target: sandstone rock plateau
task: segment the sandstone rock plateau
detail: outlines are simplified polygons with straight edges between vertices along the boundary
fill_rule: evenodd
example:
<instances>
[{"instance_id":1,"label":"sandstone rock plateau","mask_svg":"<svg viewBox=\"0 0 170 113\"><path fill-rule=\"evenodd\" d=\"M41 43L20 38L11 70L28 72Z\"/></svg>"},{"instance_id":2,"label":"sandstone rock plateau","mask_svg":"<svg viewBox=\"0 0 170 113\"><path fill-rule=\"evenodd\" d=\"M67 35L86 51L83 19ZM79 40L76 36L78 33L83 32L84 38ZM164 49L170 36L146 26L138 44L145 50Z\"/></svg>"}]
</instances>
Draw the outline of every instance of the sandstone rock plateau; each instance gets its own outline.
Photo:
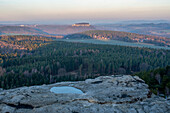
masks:
<instances>
[{"instance_id":1,"label":"sandstone rock plateau","mask_svg":"<svg viewBox=\"0 0 170 113\"><path fill-rule=\"evenodd\" d=\"M27 87L17 88L18 89L5 90L0 92L0 113L115 113L166 113L170 112L170 101L152 94L150 92L147 85L140 78L136 76L124 75L113 75L111 76L105 76L99 77L95 79L88 79L84 81L74 82L64 82L47 85ZM51 88L56 87L60 87L65 86L73 87L79 89L84 93L81 94L56 94L50 91Z\"/></svg>"}]
</instances>

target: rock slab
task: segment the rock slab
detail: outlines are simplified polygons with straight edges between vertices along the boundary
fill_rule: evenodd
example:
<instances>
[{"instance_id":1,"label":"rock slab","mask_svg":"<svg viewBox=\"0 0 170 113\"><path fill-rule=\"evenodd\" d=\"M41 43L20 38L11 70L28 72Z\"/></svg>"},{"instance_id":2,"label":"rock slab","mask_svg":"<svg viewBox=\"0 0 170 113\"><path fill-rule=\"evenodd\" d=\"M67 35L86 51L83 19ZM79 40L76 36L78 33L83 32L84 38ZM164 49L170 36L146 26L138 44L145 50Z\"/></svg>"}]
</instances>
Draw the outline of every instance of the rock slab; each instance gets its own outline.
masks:
<instances>
[{"instance_id":1,"label":"rock slab","mask_svg":"<svg viewBox=\"0 0 170 113\"><path fill-rule=\"evenodd\" d=\"M159 97L152 94L143 80L136 76L124 75L113 75L111 76L103 76L93 79L88 79L84 81L74 82L64 82L47 85L38 86L24 87L15 89L5 90L0 92L0 113L170 113L170 100ZM56 87L62 87L67 86L76 88L81 90L84 94L56 94L50 91L51 88Z\"/></svg>"}]
</instances>

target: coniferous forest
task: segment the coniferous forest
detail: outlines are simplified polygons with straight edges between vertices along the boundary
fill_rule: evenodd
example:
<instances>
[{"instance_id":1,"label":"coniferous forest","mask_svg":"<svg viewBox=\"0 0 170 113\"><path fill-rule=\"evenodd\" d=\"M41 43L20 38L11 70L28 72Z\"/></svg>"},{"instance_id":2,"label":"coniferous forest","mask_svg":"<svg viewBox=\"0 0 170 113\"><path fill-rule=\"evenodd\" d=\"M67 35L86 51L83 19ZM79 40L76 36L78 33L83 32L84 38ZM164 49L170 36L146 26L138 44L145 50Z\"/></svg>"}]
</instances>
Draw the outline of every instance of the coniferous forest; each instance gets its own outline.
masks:
<instances>
[{"instance_id":1,"label":"coniferous forest","mask_svg":"<svg viewBox=\"0 0 170 113\"><path fill-rule=\"evenodd\" d=\"M13 51L8 47L9 53L3 53L3 48L1 48L1 54L0 59L1 63L0 72L0 87L4 89L16 88L16 87L36 85L48 84L63 81L71 81L84 80L88 78L93 78L99 76L103 76L117 74L133 74L139 76L145 80L154 93L160 93L169 94L170 85L170 70L168 65L170 65L170 50L156 49L143 48L133 47L117 46L109 45L89 44L83 43L67 42L47 40L45 38L41 38L38 42L37 39L32 37L32 40L28 39L23 41L23 39L19 39L17 43L16 40L8 40L9 42L12 41L19 44L27 48L28 43L33 44L31 49L17 50ZM40 46L33 47L36 45L42 45Z\"/></svg>"}]
</instances>

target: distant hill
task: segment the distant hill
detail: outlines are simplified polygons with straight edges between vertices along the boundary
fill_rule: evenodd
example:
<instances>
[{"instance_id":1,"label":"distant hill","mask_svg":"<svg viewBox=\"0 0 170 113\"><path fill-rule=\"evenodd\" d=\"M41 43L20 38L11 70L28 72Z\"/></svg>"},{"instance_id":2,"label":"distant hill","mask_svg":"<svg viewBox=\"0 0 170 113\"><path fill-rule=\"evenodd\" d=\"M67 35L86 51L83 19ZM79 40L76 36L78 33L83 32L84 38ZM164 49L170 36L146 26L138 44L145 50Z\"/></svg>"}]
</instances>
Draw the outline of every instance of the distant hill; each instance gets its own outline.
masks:
<instances>
[{"instance_id":1,"label":"distant hill","mask_svg":"<svg viewBox=\"0 0 170 113\"><path fill-rule=\"evenodd\" d=\"M112 24L98 25L94 26L97 28L95 29L102 30L107 30L118 31L122 31L141 34L147 35L151 35L158 36L166 37L170 38L170 23L156 23L158 24L152 23L142 23L140 24L132 23L130 24Z\"/></svg>"},{"instance_id":2,"label":"distant hill","mask_svg":"<svg viewBox=\"0 0 170 113\"><path fill-rule=\"evenodd\" d=\"M75 39L79 38L82 39L88 39L93 38L93 39L110 40L117 40L129 42L135 42L148 43L157 45L162 46L170 46L170 39L163 37L154 36L138 34L134 33L124 32L118 31L114 31L98 30L91 30L93 31L89 31L78 33L65 36L64 38Z\"/></svg>"},{"instance_id":3,"label":"distant hill","mask_svg":"<svg viewBox=\"0 0 170 113\"><path fill-rule=\"evenodd\" d=\"M45 32L38 29L32 27L22 26L1 26L0 29L0 33L3 34L24 34L35 35L44 34L48 34L46 33Z\"/></svg>"},{"instance_id":4,"label":"distant hill","mask_svg":"<svg viewBox=\"0 0 170 113\"><path fill-rule=\"evenodd\" d=\"M159 27L159 29L162 28L166 29L170 29L170 24L168 23L160 23L156 24L152 23L145 23L141 24L130 24L126 26L133 27L155 27L155 28Z\"/></svg>"},{"instance_id":5,"label":"distant hill","mask_svg":"<svg viewBox=\"0 0 170 113\"><path fill-rule=\"evenodd\" d=\"M162 23L170 23L170 21L166 20L130 20L126 21L122 21L118 23L129 24L140 24L147 23L145 24L150 23L155 23L153 24Z\"/></svg>"},{"instance_id":6,"label":"distant hill","mask_svg":"<svg viewBox=\"0 0 170 113\"><path fill-rule=\"evenodd\" d=\"M95 27L93 26L80 26L76 27L78 26L64 25L34 25L36 26L30 25L20 26L16 25L18 26L14 25L16 26L0 26L0 34L4 34L11 35L9 34L16 35L14 34L23 35L23 34L30 35L64 35L76 33L81 32L92 30L95 30Z\"/></svg>"},{"instance_id":7,"label":"distant hill","mask_svg":"<svg viewBox=\"0 0 170 113\"><path fill-rule=\"evenodd\" d=\"M120 31L134 33L146 35L152 35L157 36L166 37L170 38L170 24L168 23L160 23L156 24L152 23L145 23L141 24L111 24L99 25L81 26L63 25L9 25L0 25L0 36L1 34L14 35L24 35L22 34L31 35L51 35L55 36L62 35L60 36L77 33L94 30L103 30L116 31Z\"/></svg>"},{"instance_id":8,"label":"distant hill","mask_svg":"<svg viewBox=\"0 0 170 113\"><path fill-rule=\"evenodd\" d=\"M54 34L65 35L76 33L87 31L91 30L95 30L96 28L93 26L78 26L80 27L69 25L38 25L37 28L41 30L50 34Z\"/></svg>"}]
</instances>

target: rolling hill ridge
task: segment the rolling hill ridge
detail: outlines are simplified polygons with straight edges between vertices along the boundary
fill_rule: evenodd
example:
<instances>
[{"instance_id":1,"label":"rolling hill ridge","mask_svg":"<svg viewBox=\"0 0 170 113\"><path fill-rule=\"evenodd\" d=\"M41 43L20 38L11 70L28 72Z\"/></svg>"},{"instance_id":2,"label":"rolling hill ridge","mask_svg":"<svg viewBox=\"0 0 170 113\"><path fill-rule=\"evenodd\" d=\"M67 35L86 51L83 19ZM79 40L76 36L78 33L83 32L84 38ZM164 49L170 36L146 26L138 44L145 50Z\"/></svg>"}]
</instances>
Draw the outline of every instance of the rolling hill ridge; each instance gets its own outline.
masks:
<instances>
[{"instance_id":1,"label":"rolling hill ridge","mask_svg":"<svg viewBox=\"0 0 170 113\"><path fill-rule=\"evenodd\" d=\"M119 31L115 31L99 30L90 30L92 31L87 31L79 33L68 35L63 38L76 39L92 39L90 38L94 39L109 40L116 40L128 42L133 42L146 43L162 46L170 46L170 39L168 38L156 36L146 35L139 34L126 32Z\"/></svg>"}]
</instances>

